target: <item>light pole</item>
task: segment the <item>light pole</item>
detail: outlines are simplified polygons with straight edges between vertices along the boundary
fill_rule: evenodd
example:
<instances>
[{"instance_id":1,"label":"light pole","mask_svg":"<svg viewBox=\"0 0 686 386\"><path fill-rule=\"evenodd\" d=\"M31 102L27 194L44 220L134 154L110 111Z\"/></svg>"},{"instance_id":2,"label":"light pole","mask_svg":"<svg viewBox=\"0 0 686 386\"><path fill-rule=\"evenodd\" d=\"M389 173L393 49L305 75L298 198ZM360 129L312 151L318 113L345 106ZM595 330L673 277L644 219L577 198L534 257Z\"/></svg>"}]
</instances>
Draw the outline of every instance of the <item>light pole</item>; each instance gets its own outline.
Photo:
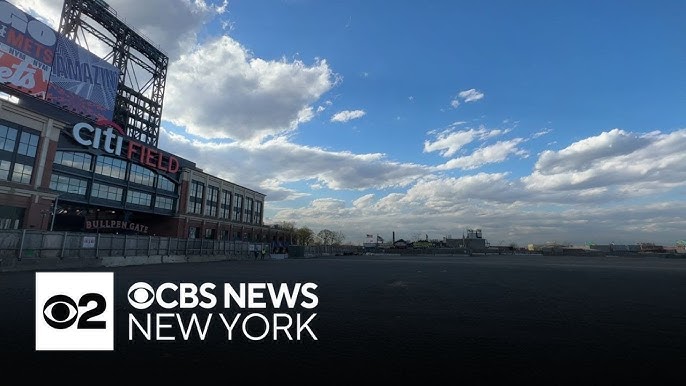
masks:
<instances>
[{"instance_id":1,"label":"light pole","mask_svg":"<svg viewBox=\"0 0 686 386\"><path fill-rule=\"evenodd\" d=\"M59 199L59 195L56 195L53 206L52 211L52 216L51 220L50 231L53 231L55 218L56 212Z\"/></svg>"}]
</instances>

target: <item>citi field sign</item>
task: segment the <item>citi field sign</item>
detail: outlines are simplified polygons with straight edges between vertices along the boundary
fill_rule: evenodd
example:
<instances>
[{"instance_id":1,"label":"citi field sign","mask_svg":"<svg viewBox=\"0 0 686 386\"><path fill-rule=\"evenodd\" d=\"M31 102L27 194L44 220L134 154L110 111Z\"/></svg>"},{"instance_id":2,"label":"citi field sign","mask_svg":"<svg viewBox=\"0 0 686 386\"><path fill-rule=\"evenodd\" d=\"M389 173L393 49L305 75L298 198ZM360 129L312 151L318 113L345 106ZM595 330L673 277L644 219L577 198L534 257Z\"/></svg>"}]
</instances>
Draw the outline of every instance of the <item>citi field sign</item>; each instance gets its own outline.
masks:
<instances>
[{"instance_id":1,"label":"citi field sign","mask_svg":"<svg viewBox=\"0 0 686 386\"><path fill-rule=\"evenodd\" d=\"M160 151L133 140L127 137L123 129L117 124L111 121L102 119L104 120L98 120L95 127L85 122L78 123L73 126L71 133L76 142L82 145L96 149L100 149L108 153L169 173L176 173L179 169L179 160L173 156Z\"/></svg>"}]
</instances>

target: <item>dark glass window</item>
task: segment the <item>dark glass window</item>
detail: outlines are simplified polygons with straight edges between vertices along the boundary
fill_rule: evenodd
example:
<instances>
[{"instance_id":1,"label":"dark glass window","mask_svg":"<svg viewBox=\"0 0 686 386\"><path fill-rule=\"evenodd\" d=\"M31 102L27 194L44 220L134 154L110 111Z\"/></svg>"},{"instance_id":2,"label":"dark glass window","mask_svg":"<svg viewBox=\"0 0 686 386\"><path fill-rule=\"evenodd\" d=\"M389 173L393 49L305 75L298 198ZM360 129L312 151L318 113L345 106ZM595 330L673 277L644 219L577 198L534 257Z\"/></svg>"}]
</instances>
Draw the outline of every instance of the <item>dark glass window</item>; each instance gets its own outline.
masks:
<instances>
[{"instance_id":1,"label":"dark glass window","mask_svg":"<svg viewBox=\"0 0 686 386\"><path fill-rule=\"evenodd\" d=\"M135 183L147 186L153 186L154 184L156 174L150 170L142 166L134 164L131 164L130 177L129 181Z\"/></svg>"},{"instance_id":2,"label":"dark glass window","mask_svg":"<svg viewBox=\"0 0 686 386\"><path fill-rule=\"evenodd\" d=\"M3 180L8 180L11 166L11 161L1 160L0 161L0 179Z\"/></svg>"},{"instance_id":3,"label":"dark glass window","mask_svg":"<svg viewBox=\"0 0 686 386\"><path fill-rule=\"evenodd\" d=\"M27 184L30 183L33 167L34 166L17 163L15 163L12 175L12 182L25 183Z\"/></svg>"},{"instance_id":4,"label":"dark glass window","mask_svg":"<svg viewBox=\"0 0 686 386\"><path fill-rule=\"evenodd\" d=\"M191 180L191 189L190 193L189 202L188 212L194 214L202 214L202 203L204 192L204 186L200 181Z\"/></svg>"},{"instance_id":5,"label":"dark glass window","mask_svg":"<svg viewBox=\"0 0 686 386\"><path fill-rule=\"evenodd\" d=\"M142 192L133 190L129 190L127 193L127 202L133 204L143 206L151 206L152 195L147 193Z\"/></svg>"},{"instance_id":6,"label":"dark glass window","mask_svg":"<svg viewBox=\"0 0 686 386\"><path fill-rule=\"evenodd\" d=\"M259 224L261 224L262 214L262 207L263 203L260 201L255 201L255 212L254 217L255 215L254 222L254 223Z\"/></svg>"},{"instance_id":7,"label":"dark glass window","mask_svg":"<svg viewBox=\"0 0 686 386\"><path fill-rule=\"evenodd\" d=\"M87 181L82 179L58 174L52 174L50 182L50 189L67 193L85 196L88 183Z\"/></svg>"},{"instance_id":8,"label":"dark glass window","mask_svg":"<svg viewBox=\"0 0 686 386\"><path fill-rule=\"evenodd\" d=\"M219 188L214 186L209 186L208 191L205 209L205 215L216 217L217 215L217 211L219 196Z\"/></svg>"},{"instance_id":9,"label":"dark glass window","mask_svg":"<svg viewBox=\"0 0 686 386\"><path fill-rule=\"evenodd\" d=\"M157 196L155 202L155 207L161 209L173 210L175 201L175 199L167 197L165 197Z\"/></svg>"},{"instance_id":10,"label":"dark glass window","mask_svg":"<svg viewBox=\"0 0 686 386\"><path fill-rule=\"evenodd\" d=\"M8 206L0 205L0 230L4 230L17 229L21 228L25 212L25 209L17 207Z\"/></svg>"},{"instance_id":11,"label":"dark glass window","mask_svg":"<svg viewBox=\"0 0 686 386\"><path fill-rule=\"evenodd\" d=\"M4 150L6 151L13 152L15 147L17 134L17 130L9 127L5 125L0 125L0 150Z\"/></svg>"},{"instance_id":12,"label":"dark glass window","mask_svg":"<svg viewBox=\"0 0 686 386\"><path fill-rule=\"evenodd\" d=\"M253 203L255 201L251 198L246 198L245 209L245 214L244 221L248 223L252 223L253 221Z\"/></svg>"},{"instance_id":13,"label":"dark glass window","mask_svg":"<svg viewBox=\"0 0 686 386\"><path fill-rule=\"evenodd\" d=\"M55 157L54 163L69 167L87 171L92 171L92 160L93 156L87 153L75 152L57 151Z\"/></svg>"},{"instance_id":14,"label":"dark glass window","mask_svg":"<svg viewBox=\"0 0 686 386\"><path fill-rule=\"evenodd\" d=\"M18 148L18 154L19 154L31 157L35 157L38 145L39 137L38 135L26 132L22 132Z\"/></svg>"},{"instance_id":15,"label":"dark glass window","mask_svg":"<svg viewBox=\"0 0 686 386\"><path fill-rule=\"evenodd\" d=\"M243 200L243 196L238 194L235 194L234 213L234 221L242 221L242 212Z\"/></svg>"},{"instance_id":16,"label":"dark glass window","mask_svg":"<svg viewBox=\"0 0 686 386\"><path fill-rule=\"evenodd\" d=\"M158 175L158 179L157 188L163 190L174 192L176 191L176 184L171 180L161 175Z\"/></svg>"},{"instance_id":17,"label":"dark glass window","mask_svg":"<svg viewBox=\"0 0 686 386\"><path fill-rule=\"evenodd\" d=\"M220 207L220 217L224 219L230 219L231 213L231 194L230 192L226 190L222 190L222 195Z\"/></svg>"},{"instance_id":18,"label":"dark glass window","mask_svg":"<svg viewBox=\"0 0 686 386\"><path fill-rule=\"evenodd\" d=\"M97 159L95 169L95 173L114 178L124 180L126 179L126 170L127 162L119 159L103 156L99 156Z\"/></svg>"},{"instance_id":19,"label":"dark glass window","mask_svg":"<svg viewBox=\"0 0 686 386\"><path fill-rule=\"evenodd\" d=\"M10 180L14 182L27 184L31 182L32 172L40 136L19 128L14 128L4 124L0 124L0 179L5 181Z\"/></svg>"},{"instance_id":20,"label":"dark glass window","mask_svg":"<svg viewBox=\"0 0 686 386\"><path fill-rule=\"evenodd\" d=\"M123 195L123 188L102 184L97 183L93 183L92 187L91 196L103 199L121 202Z\"/></svg>"}]
</instances>

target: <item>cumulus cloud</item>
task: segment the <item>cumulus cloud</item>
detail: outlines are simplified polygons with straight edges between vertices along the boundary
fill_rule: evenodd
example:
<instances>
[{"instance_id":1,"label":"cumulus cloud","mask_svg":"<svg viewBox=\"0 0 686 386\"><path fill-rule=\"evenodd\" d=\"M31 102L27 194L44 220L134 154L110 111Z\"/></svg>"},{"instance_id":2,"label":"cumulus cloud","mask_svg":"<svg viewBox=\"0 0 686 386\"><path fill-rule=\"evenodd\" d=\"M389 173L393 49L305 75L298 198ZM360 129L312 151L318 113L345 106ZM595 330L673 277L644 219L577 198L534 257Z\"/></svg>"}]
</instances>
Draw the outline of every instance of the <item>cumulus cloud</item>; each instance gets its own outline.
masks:
<instances>
[{"instance_id":1,"label":"cumulus cloud","mask_svg":"<svg viewBox=\"0 0 686 386\"><path fill-rule=\"evenodd\" d=\"M673 188L675 184L682 186L686 183L686 153L680 150L686 146L686 130L682 129L668 134L654 133L639 135L626 132L622 130L615 129L577 142L559 151L544 151L536 162L533 173L522 180L532 189L543 191L577 190L601 187L612 187L611 192L631 191L631 187L644 183L652 184L656 190L664 192Z\"/></svg>"},{"instance_id":2,"label":"cumulus cloud","mask_svg":"<svg viewBox=\"0 0 686 386\"><path fill-rule=\"evenodd\" d=\"M649 143L650 138L645 136L641 137L618 129L614 129L608 132L604 132L597 136L591 137L577 142L558 152L549 150L543 152L535 166L536 170L543 173L556 173L569 171L586 169L592 164L604 159L629 154Z\"/></svg>"},{"instance_id":3,"label":"cumulus cloud","mask_svg":"<svg viewBox=\"0 0 686 386\"><path fill-rule=\"evenodd\" d=\"M170 68L166 91L164 116L167 120L184 127L192 134L207 138L229 138L238 140L262 139L268 136L282 134L311 119L314 113L311 105L336 84L336 77L325 60L318 60L311 67L300 61L270 61L255 57L245 48L230 37L224 36L206 44L185 55Z\"/></svg>"},{"instance_id":4,"label":"cumulus cloud","mask_svg":"<svg viewBox=\"0 0 686 386\"><path fill-rule=\"evenodd\" d=\"M331 118L331 122L347 122L354 119L358 119L366 115L366 112L362 110L345 110L334 114Z\"/></svg>"},{"instance_id":5,"label":"cumulus cloud","mask_svg":"<svg viewBox=\"0 0 686 386\"><path fill-rule=\"evenodd\" d=\"M367 207L372 203L374 198L374 194L368 194L360 197L353 201L353 206L357 208L362 208Z\"/></svg>"}]
</instances>

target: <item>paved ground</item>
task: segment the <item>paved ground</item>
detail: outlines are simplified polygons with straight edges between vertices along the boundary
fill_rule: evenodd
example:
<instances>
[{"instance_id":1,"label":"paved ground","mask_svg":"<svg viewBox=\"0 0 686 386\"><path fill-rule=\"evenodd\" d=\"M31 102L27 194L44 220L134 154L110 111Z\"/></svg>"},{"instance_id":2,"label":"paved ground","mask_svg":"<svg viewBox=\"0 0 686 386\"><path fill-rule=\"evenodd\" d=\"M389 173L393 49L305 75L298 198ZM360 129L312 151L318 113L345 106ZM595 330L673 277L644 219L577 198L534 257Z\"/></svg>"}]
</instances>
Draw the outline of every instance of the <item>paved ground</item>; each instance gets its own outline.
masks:
<instances>
[{"instance_id":1,"label":"paved ground","mask_svg":"<svg viewBox=\"0 0 686 386\"><path fill-rule=\"evenodd\" d=\"M115 272L115 352L34 352L34 272L0 273L0 371L4 373L27 365L34 370L22 376L48 375L49 368L75 381L83 371L96 369L107 377L130 376L128 370L137 367L154 376L170 375L176 370L195 375L220 375L225 382L248 374L255 379L294 376L303 383L322 375L327 383L368 383L370 376L387 382L448 376L455 380L477 375L482 381L492 378L559 381L576 380L587 383L590 376L613 380L639 378L650 380L676 373L686 362L686 259L546 257L536 256L424 257L343 256L326 258L157 265L102 269ZM270 282L275 283L315 282L319 301L316 318L310 324L319 340L288 341L284 339L254 342L246 339L227 340L222 324L213 325L205 340L161 342L128 341L127 316L132 309L125 298L128 288L137 281L212 283Z\"/></svg>"}]
</instances>

